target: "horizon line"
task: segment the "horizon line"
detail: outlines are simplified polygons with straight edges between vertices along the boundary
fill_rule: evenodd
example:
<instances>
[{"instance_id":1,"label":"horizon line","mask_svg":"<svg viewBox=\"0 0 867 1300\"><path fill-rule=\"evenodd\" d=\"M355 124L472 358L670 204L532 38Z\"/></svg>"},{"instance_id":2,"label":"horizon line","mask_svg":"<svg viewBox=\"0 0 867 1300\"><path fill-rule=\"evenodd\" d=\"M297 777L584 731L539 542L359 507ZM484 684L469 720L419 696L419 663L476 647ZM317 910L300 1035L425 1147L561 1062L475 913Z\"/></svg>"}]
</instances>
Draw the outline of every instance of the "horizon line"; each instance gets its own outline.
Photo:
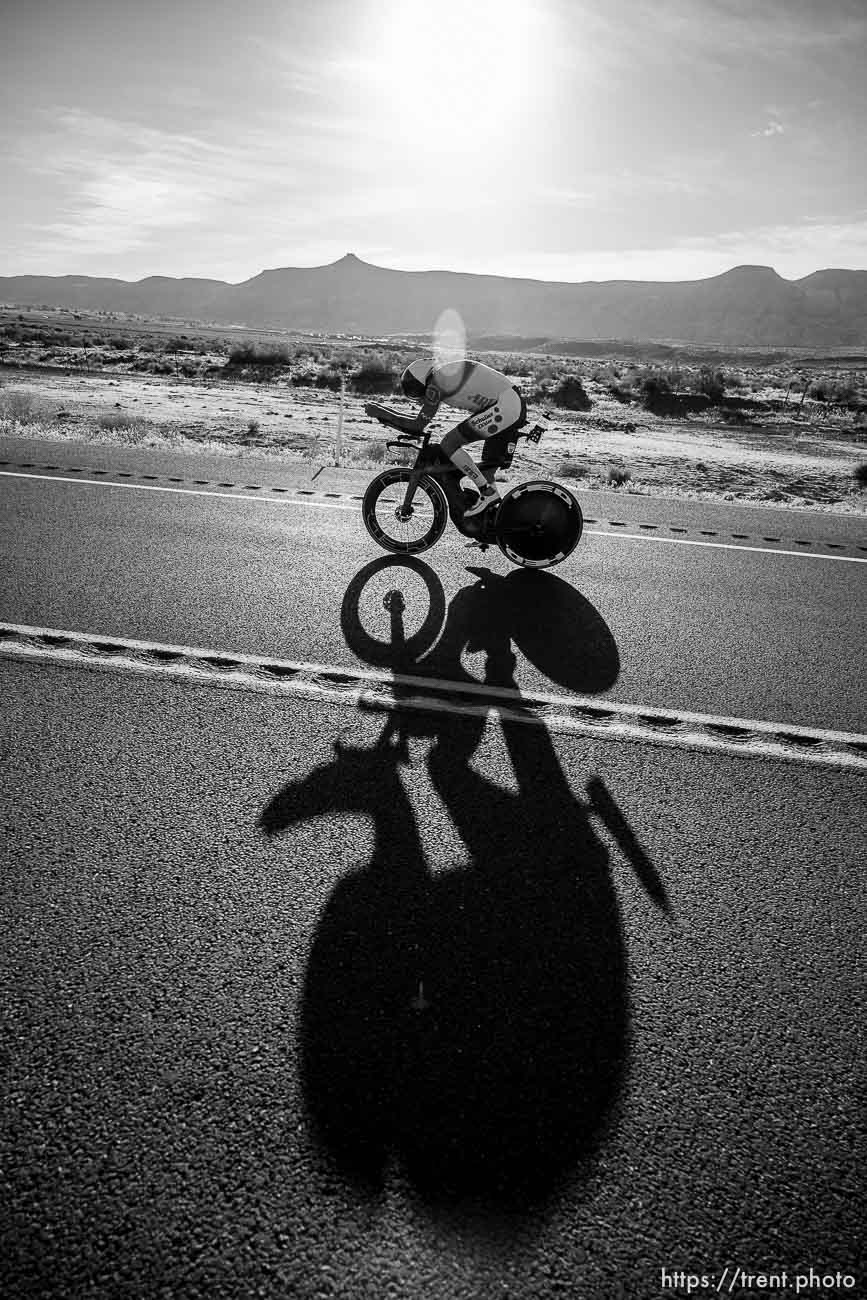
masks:
<instances>
[{"instance_id":1,"label":"horizon line","mask_svg":"<svg viewBox=\"0 0 867 1300\"><path fill-rule=\"evenodd\" d=\"M601 280L549 280L531 276L514 276L485 272L459 271L441 267L416 270L384 266L364 260L350 251L332 262L313 264L308 266L286 265L263 268L244 279L233 281L205 275L194 276L153 274L131 280L124 277L73 272L50 274L35 272L14 273L0 276L0 281L12 279L81 280L101 280L133 286L156 280L209 282L235 287L249 283L261 276L288 271L312 271L332 269L347 261L393 274L412 275L451 275L529 283L559 285L664 284L696 284L719 279L738 271L769 272L783 283L798 284L818 274L837 272L849 274L867 274L867 268L834 266L819 267L803 276L791 279L782 276L772 265L760 263L739 263L713 275L687 279L661 280L612 277Z\"/></svg>"}]
</instances>

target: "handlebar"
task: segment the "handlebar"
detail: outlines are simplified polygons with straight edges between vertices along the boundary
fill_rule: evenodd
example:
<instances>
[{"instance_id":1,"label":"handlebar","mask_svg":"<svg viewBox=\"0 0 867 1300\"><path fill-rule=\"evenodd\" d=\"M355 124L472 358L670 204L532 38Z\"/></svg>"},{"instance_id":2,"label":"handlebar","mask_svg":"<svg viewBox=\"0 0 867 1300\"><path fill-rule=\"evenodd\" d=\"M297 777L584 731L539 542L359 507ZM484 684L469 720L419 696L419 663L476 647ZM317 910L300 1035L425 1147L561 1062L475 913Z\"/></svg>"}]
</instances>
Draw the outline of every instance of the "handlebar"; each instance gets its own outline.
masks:
<instances>
[{"instance_id":1,"label":"handlebar","mask_svg":"<svg viewBox=\"0 0 867 1300\"><path fill-rule=\"evenodd\" d=\"M421 436L422 432L417 423L415 418L406 416L385 406L375 403L366 403L364 409L366 413L388 427L393 428L404 434L410 434Z\"/></svg>"}]
</instances>

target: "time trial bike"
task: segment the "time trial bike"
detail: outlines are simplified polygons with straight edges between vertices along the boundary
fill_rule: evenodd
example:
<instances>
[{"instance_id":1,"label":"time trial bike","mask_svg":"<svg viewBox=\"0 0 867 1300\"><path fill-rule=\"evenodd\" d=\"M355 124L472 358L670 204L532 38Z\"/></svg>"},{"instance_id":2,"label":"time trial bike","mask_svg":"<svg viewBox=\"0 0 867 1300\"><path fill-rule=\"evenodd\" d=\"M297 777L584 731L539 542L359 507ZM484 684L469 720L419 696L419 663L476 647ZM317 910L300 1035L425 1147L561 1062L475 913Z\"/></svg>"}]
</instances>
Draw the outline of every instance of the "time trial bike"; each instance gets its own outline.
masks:
<instances>
[{"instance_id":1,"label":"time trial bike","mask_svg":"<svg viewBox=\"0 0 867 1300\"><path fill-rule=\"evenodd\" d=\"M366 412L403 436L387 443L389 449L415 452L413 463L392 466L379 473L370 483L363 497L363 518L368 533L385 551L412 556L428 550L440 539L450 518L457 530L483 549L494 543L513 564L529 568L548 568L560 563L573 552L583 532L583 515L578 501L567 487L549 480L536 479L520 483L482 513L466 518L466 511L480 499L476 489L461 487L462 474L437 442L431 442L430 428L419 429L413 420L385 406L369 402ZM536 425L524 437L537 443L543 430Z\"/></svg>"}]
</instances>

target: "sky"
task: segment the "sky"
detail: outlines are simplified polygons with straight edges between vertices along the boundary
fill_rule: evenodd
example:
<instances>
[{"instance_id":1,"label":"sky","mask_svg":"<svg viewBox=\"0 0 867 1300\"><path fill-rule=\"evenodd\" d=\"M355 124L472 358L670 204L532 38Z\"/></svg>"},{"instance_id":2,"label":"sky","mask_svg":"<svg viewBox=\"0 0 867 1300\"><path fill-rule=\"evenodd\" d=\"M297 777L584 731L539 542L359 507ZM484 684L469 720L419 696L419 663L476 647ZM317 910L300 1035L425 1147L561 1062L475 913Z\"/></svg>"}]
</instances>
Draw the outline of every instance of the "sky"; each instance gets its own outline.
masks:
<instances>
[{"instance_id":1,"label":"sky","mask_svg":"<svg viewBox=\"0 0 867 1300\"><path fill-rule=\"evenodd\" d=\"M0 28L0 141L4 180L0 219L0 274L82 274L135 280L149 275L192 276L239 282L272 267L324 265L351 251L369 263L408 270L444 269L552 280L697 280L745 263L769 265L790 280L827 267L867 268L867 0L282 0L3 0Z\"/></svg>"}]
</instances>

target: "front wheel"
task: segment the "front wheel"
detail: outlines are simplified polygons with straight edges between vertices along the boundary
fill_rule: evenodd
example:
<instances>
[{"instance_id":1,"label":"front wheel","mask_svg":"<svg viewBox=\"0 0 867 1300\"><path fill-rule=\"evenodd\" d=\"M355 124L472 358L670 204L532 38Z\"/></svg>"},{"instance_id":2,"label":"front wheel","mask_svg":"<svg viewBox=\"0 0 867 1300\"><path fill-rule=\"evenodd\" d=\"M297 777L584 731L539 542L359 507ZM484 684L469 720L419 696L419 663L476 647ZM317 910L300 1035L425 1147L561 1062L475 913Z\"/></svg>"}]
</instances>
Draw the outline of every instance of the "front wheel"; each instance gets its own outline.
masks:
<instances>
[{"instance_id":1,"label":"front wheel","mask_svg":"<svg viewBox=\"0 0 867 1300\"><path fill-rule=\"evenodd\" d=\"M396 467L382 472L371 481L364 495L362 508L365 527L372 538L387 551L402 554L416 554L431 548L441 536L448 521L448 507L442 489L426 474L418 480L410 507L405 506L406 490L413 474L406 467Z\"/></svg>"},{"instance_id":2,"label":"front wheel","mask_svg":"<svg viewBox=\"0 0 867 1300\"><path fill-rule=\"evenodd\" d=\"M498 509L495 526L497 543L508 559L519 566L533 568L547 568L562 562L575 548L583 532L583 516L579 503L568 489L559 484L544 480L535 480L518 485L505 496Z\"/></svg>"}]
</instances>

